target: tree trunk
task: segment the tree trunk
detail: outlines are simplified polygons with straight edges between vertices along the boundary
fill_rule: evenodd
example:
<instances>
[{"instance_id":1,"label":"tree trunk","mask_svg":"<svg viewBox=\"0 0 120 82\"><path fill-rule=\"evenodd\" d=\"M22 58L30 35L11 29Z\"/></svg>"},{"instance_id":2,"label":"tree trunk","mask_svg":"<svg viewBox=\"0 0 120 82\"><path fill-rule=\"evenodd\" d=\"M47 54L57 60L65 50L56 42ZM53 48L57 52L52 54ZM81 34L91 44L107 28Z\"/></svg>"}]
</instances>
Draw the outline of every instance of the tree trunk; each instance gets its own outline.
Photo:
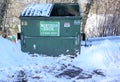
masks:
<instances>
[{"instance_id":1,"label":"tree trunk","mask_svg":"<svg viewBox=\"0 0 120 82\"><path fill-rule=\"evenodd\" d=\"M83 11L82 22L82 30L80 31L85 32L85 27L88 16L89 13L92 5L93 5L94 1L93 0L89 0L91 1L85 5L87 6L84 8L86 8L84 12Z\"/></svg>"}]
</instances>

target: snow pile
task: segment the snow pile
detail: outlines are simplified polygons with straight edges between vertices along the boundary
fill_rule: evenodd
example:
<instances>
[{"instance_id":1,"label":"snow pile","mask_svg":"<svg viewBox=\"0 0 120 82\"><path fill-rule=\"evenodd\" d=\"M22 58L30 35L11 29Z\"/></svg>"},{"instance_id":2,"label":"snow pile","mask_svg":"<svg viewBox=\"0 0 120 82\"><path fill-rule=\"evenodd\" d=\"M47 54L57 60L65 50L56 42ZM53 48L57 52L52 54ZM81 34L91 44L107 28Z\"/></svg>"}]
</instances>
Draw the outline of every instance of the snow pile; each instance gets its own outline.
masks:
<instances>
[{"instance_id":1,"label":"snow pile","mask_svg":"<svg viewBox=\"0 0 120 82\"><path fill-rule=\"evenodd\" d=\"M10 66L23 65L24 61L27 63L26 61L30 58L30 57L21 52L19 43L18 45L8 40L1 37L0 38L0 50L1 48L0 53L0 57L1 55L0 59L1 57L0 62L0 67L7 67L5 66L9 67Z\"/></svg>"},{"instance_id":2,"label":"snow pile","mask_svg":"<svg viewBox=\"0 0 120 82\"><path fill-rule=\"evenodd\" d=\"M119 67L120 61L120 41L116 42L117 41L106 40L98 42L92 42L93 45L89 47L82 47L81 50L81 55L73 59L72 59L68 56L52 57L44 56L40 56L37 54L33 54L33 55L21 52L20 47L20 42L14 43L1 37L0 38L0 62L0 82L2 81L13 82L55 82L74 82L72 81L79 82L100 82L119 81L120 79L120 65Z\"/></svg>"},{"instance_id":3,"label":"snow pile","mask_svg":"<svg viewBox=\"0 0 120 82\"><path fill-rule=\"evenodd\" d=\"M99 42L98 44L94 43L97 44L90 47L85 48L87 47L82 47L82 52L80 56L76 58L75 62L77 60L79 63L80 61L83 63L80 63L80 66L86 68L86 69L90 68L95 69L106 69L110 67L110 66L119 62L120 60L120 43L112 42L108 40L104 40L103 42Z\"/></svg>"}]
</instances>

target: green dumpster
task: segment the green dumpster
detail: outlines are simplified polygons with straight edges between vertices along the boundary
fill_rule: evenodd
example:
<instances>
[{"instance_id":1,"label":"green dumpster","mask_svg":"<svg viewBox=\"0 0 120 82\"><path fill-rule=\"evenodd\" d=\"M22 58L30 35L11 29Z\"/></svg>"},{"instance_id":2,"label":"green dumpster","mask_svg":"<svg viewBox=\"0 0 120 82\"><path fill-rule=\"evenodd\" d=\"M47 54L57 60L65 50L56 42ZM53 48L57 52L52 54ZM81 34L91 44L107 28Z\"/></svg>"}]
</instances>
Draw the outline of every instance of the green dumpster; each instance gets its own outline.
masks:
<instances>
[{"instance_id":1,"label":"green dumpster","mask_svg":"<svg viewBox=\"0 0 120 82\"><path fill-rule=\"evenodd\" d=\"M76 53L80 53L80 20L81 22L80 10L79 5L76 3L57 3L53 4L32 4L25 8L23 12L22 12L20 16L21 24L21 49L23 52L36 53L49 56L58 56L62 54L67 55L76 55Z\"/></svg>"}]
</instances>

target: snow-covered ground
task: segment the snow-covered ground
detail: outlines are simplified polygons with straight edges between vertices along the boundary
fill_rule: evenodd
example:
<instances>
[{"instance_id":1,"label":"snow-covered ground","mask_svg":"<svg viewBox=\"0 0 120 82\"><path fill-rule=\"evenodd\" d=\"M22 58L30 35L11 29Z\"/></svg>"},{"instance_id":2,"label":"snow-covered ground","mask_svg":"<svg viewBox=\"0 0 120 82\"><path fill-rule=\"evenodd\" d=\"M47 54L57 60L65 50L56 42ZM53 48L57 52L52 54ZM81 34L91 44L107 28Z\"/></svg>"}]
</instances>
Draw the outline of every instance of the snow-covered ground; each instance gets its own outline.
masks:
<instances>
[{"instance_id":1,"label":"snow-covered ground","mask_svg":"<svg viewBox=\"0 0 120 82\"><path fill-rule=\"evenodd\" d=\"M1 37L0 38L0 82L119 82L120 80L120 38L118 41L117 39L113 40L106 39L106 40L97 41L91 40L91 42L89 42L93 45L86 47L82 46L81 49L81 54L76 57L71 59L69 56L67 56L61 55L60 57L56 57L40 56L36 54L33 55L21 52L20 46L20 42L14 43L8 40Z\"/></svg>"}]
</instances>

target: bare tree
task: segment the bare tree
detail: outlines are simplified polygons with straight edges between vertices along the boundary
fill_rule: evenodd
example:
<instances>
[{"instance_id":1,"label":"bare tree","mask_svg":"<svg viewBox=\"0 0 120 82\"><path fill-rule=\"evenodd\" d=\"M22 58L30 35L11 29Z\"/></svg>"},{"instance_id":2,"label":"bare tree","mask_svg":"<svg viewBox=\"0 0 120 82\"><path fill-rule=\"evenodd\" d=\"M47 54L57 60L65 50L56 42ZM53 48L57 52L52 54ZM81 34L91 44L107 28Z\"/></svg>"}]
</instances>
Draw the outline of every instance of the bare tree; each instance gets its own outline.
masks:
<instances>
[{"instance_id":1,"label":"bare tree","mask_svg":"<svg viewBox=\"0 0 120 82\"><path fill-rule=\"evenodd\" d=\"M0 26L2 33L3 37L7 37L8 31L8 30L5 25L6 19L6 15L8 7L10 0L1 0L0 3L0 20L1 18L0 22Z\"/></svg>"},{"instance_id":2,"label":"bare tree","mask_svg":"<svg viewBox=\"0 0 120 82\"><path fill-rule=\"evenodd\" d=\"M87 36L89 37L108 36L116 35L120 35L120 0L94 0L94 3L90 10L89 15L90 18L86 19L89 20L86 27L85 29L86 29ZM93 22L89 22L90 21L91 21L94 20ZM92 23L92 25L88 24L91 23Z\"/></svg>"},{"instance_id":3,"label":"bare tree","mask_svg":"<svg viewBox=\"0 0 120 82\"><path fill-rule=\"evenodd\" d=\"M102 19L97 22L99 26L98 25L99 33L100 33L99 36L107 36L116 35L120 35L120 9L119 11L120 7L120 1L118 0L104 0L106 1L102 0L98 0L100 1L96 1L97 5L96 10L96 14L103 14L101 15L105 18L103 19ZM102 6L104 7L101 7ZM97 18L96 19L97 21Z\"/></svg>"}]
</instances>

